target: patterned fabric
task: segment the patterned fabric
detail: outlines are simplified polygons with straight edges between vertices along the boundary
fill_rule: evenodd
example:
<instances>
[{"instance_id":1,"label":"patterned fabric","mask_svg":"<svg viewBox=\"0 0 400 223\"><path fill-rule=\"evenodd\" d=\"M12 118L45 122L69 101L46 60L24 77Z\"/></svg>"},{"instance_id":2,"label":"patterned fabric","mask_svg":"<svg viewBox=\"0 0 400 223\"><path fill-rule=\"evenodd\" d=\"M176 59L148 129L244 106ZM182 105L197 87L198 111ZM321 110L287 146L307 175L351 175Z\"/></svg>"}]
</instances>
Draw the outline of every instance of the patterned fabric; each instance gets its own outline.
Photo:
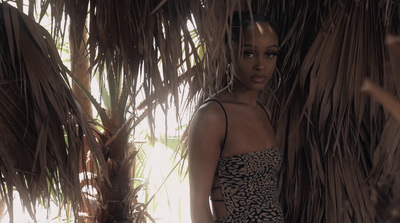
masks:
<instances>
[{"instance_id":1,"label":"patterned fabric","mask_svg":"<svg viewBox=\"0 0 400 223\"><path fill-rule=\"evenodd\" d=\"M274 147L254 152L238 155L226 157L221 156L219 160L218 169L218 175L221 190L227 211L227 216L216 220L216 223L228 222L233 223L263 222L284 222L283 214L278 199L276 190L277 186L277 174L280 169L282 160L282 155L278 147Z\"/></svg>"}]
</instances>

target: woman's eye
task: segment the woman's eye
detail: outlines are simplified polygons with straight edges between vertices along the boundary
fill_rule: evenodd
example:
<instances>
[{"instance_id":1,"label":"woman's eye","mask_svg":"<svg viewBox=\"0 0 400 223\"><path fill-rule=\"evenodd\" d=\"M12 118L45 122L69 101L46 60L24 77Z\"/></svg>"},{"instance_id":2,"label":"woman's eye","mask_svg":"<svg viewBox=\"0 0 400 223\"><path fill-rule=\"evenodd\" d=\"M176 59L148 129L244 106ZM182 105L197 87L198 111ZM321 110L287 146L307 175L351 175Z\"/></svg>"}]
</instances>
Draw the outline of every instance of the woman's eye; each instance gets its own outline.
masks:
<instances>
[{"instance_id":1,"label":"woman's eye","mask_svg":"<svg viewBox=\"0 0 400 223\"><path fill-rule=\"evenodd\" d=\"M267 58L272 58L276 56L277 56L277 52L268 52L265 54Z\"/></svg>"},{"instance_id":2,"label":"woman's eye","mask_svg":"<svg viewBox=\"0 0 400 223\"><path fill-rule=\"evenodd\" d=\"M252 51L244 51L243 56L249 58L247 57L252 57L254 55Z\"/></svg>"}]
</instances>

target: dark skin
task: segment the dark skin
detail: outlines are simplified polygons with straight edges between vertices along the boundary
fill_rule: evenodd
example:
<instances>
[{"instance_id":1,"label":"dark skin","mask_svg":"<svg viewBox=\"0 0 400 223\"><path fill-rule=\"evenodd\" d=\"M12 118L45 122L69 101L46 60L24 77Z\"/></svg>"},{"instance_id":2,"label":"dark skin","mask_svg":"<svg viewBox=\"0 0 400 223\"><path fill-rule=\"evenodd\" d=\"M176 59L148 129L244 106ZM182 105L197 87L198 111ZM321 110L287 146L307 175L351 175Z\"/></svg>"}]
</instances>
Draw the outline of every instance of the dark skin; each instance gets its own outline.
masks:
<instances>
[{"instance_id":1,"label":"dark skin","mask_svg":"<svg viewBox=\"0 0 400 223\"><path fill-rule=\"evenodd\" d=\"M213 216L209 201L212 186L219 184L215 177L215 173L220 155L225 156L231 156L263 150L277 146L277 140L273 129L263 109L257 102L258 95L272 77L276 66L276 57L278 50L278 38L274 30L267 23L255 23L244 29L243 43L233 44L234 55L240 55L233 65L235 70L231 91L226 88L220 92L214 97L222 103L228 115L228 134L222 154L220 154L220 147L225 135L225 116L220 106L216 103L207 103L201 106L193 117L189 132L189 164L191 216L193 223L212 223L214 219L226 216L226 210L224 202L213 202ZM213 194L214 199L221 199L221 194Z\"/></svg>"}]
</instances>

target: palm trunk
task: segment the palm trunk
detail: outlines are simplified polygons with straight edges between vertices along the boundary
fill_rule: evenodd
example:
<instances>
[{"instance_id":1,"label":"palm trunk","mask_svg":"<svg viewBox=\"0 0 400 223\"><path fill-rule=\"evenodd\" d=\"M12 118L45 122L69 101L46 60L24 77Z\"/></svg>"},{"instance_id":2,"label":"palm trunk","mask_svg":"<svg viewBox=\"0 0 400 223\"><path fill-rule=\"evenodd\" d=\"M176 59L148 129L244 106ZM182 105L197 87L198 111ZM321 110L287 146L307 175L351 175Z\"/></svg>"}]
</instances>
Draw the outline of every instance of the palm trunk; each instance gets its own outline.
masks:
<instances>
[{"instance_id":1,"label":"palm trunk","mask_svg":"<svg viewBox=\"0 0 400 223\"><path fill-rule=\"evenodd\" d=\"M89 70L89 59L86 46L87 38L87 33L84 28L81 34L74 25L71 25L70 30L70 42L71 74L76 80L72 82L72 90L78 101L85 113L87 118L89 119L93 118L92 105L85 93L81 88L87 89L87 92L91 92L91 80ZM78 217L80 222L97 222L97 218L96 214L97 210L97 206L92 200L88 199L88 194L83 192L82 194L83 202L80 208L80 211L85 214ZM86 165L80 164L80 173L84 172L91 173L98 175L98 172L90 168L95 164L91 161L90 149L86 141L84 144L84 152L87 156L87 160ZM82 189L89 186L95 187L94 180L81 180L81 187ZM79 86L76 82L77 82L81 85Z\"/></svg>"},{"instance_id":2,"label":"palm trunk","mask_svg":"<svg viewBox=\"0 0 400 223\"><path fill-rule=\"evenodd\" d=\"M91 79L89 71L89 61L88 52L86 47L87 37L87 33L85 29L83 29L83 33L76 32L72 24L70 31L70 41L71 49L70 47L71 61L71 72L72 74L80 84L84 88L89 92L91 92ZM72 88L74 93L78 101L81 105L83 109L86 113L88 118L92 118L92 105L89 99L77 84L73 81Z\"/></svg>"},{"instance_id":3,"label":"palm trunk","mask_svg":"<svg viewBox=\"0 0 400 223\"><path fill-rule=\"evenodd\" d=\"M107 120L103 120L103 125L105 132L102 136L102 146L107 148L108 154L103 154L106 156L108 173L111 185L102 178L97 181L82 181L81 187L90 186L97 189L98 194L93 201L85 198L89 195L82 193L84 200L80 211L86 214L79 216L79 221L92 222L111 222L115 221L122 222L127 222L133 218L130 213L129 209L131 203L136 201L129 198L131 190L130 181L134 173L134 160L135 150L128 144L130 122L120 118L117 114L120 114L119 106L113 106L107 113ZM86 43L87 39L87 32L83 28L83 33L79 33L75 26L71 26L70 38L71 52L71 71L73 76L78 84L73 83L73 91L77 99L86 113L88 119L92 119L92 103L81 88L84 88L87 92L91 93L89 69L90 65ZM88 155L86 165L81 167L81 172L85 171L101 177L104 173L100 173L92 168L94 164L90 159L89 149L85 143L85 154ZM110 99L116 103L119 103L120 96L118 91L109 94L116 96ZM115 75L111 72L106 75ZM117 87L119 83L114 83ZM104 144L110 143L109 146Z\"/></svg>"}]
</instances>

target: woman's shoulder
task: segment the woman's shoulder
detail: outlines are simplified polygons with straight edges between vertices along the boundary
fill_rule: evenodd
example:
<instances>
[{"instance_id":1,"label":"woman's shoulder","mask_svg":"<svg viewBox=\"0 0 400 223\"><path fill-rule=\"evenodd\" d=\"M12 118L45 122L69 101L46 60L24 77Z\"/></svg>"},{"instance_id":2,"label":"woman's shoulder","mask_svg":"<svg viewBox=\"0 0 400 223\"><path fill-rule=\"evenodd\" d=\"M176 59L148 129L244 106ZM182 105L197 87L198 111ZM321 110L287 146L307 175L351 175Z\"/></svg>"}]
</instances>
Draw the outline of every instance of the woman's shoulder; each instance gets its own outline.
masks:
<instances>
[{"instance_id":1,"label":"woman's shoulder","mask_svg":"<svg viewBox=\"0 0 400 223\"><path fill-rule=\"evenodd\" d=\"M226 117L226 113L225 108L222 101L220 100L216 97L210 97L203 102L199 108L196 113L198 113L195 115L203 116L203 118L207 117L211 118L216 117L220 117L223 113Z\"/></svg>"},{"instance_id":2,"label":"woman's shoulder","mask_svg":"<svg viewBox=\"0 0 400 223\"><path fill-rule=\"evenodd\" d=\"M216 99L212 99L210 98L203 103L197 110L192 119L189 125L189 138L197 144L202 144L197 140L204 141L205 138L208 143L212 143L214 140L218 145L223 136L224 138L227 121L227 116L222 104Z\"/></svg>"},{"instance_id":3,"label":"woman's shoulder","mask_svg":"<svg viewBox=\"0 0 400 223\"><path fill-rule=\"evenodd\" d=\"M227 92L224 90L221 91L211 96L203 101L195 113L194 117L193 118L195 122L201 122L201 125L206 125L221 126L225 127L227 120L227 112L226 105L227 107L226 98Z\"/></svg>"}]
</instances>

